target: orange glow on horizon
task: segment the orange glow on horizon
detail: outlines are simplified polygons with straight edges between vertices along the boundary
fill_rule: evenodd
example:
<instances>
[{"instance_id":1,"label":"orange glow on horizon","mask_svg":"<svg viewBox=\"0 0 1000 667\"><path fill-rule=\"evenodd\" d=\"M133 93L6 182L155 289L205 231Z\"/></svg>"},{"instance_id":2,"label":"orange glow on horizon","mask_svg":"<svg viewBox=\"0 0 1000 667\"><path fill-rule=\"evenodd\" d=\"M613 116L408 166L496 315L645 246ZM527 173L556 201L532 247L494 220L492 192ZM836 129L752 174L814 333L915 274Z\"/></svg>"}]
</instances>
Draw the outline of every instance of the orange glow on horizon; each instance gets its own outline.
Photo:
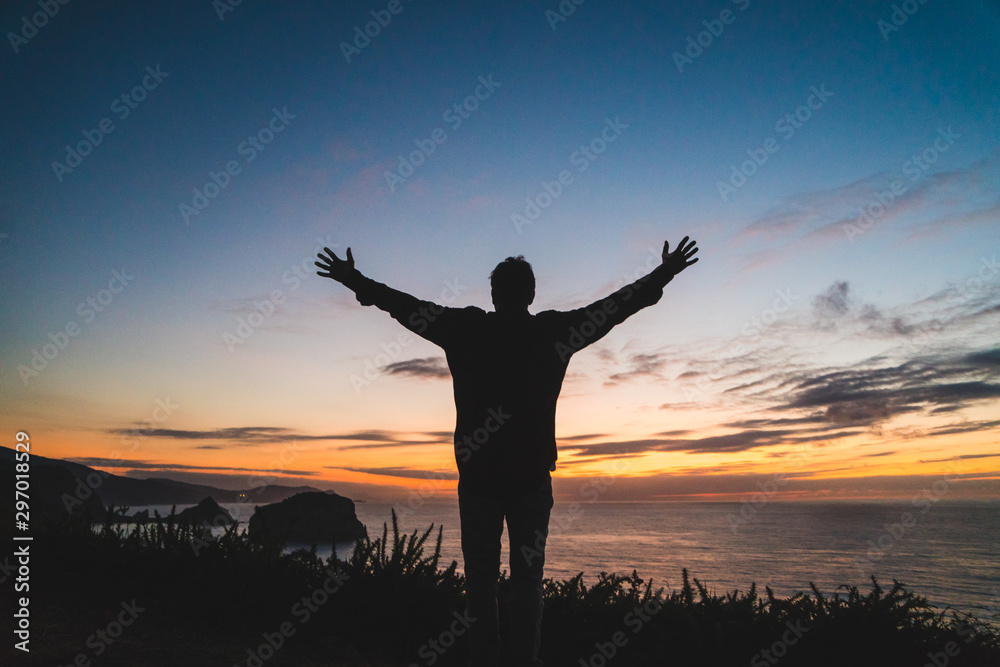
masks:
<instances>
[{"instance_id":1,"label":"orange glow on horizon","mask_svg":"<svg viewBox=\"0 0 1000 667\"><path fill-rule=\"evenodd\" d=\"M148 436L118 436L95 430L73 430L43 426L30 431L33 454L52 458L77 460L113 474L140 478L181 476L185 481L214 485L210 476L226 476L229 487L250 488L266 484L305 485L327 488L341 484L370 486L373 492L415 493L424 497L453 496L457 490L456 469L452 447L442 435L429 436L428 432L391 432L398 441L386 442L374 437L343 440L290 440L286 442L246 443L212 439L194 440ZM946 437L911 437L887 441L883 435L869 432L835 440L795 445L774 445L730 452L648 451L618 456L599 454L601 444L642 440L638 427L631 432L559 441L560 457L554 477L568 482L611 477L633 481L646 491L636 499L667 500L744 500L751 491L701 491L691 488L677 494L648 486L651 481L693 478L709 481L730 478L777 479L836 485L838 480L900 480L910 477L935 477L992 483L1000 478L996 465L1000 454L984 434L971 433ZM824 498L892 498L907 494L889 485L874 493L860 493L842 488L808 490L779 489L773 499L804 500ZM690 440L728 434L724 429L691 429ZM598 429L563 428L572 433L602 432ZM191 428L179 419L170 428Z\"/></svg>"}]
</instances>

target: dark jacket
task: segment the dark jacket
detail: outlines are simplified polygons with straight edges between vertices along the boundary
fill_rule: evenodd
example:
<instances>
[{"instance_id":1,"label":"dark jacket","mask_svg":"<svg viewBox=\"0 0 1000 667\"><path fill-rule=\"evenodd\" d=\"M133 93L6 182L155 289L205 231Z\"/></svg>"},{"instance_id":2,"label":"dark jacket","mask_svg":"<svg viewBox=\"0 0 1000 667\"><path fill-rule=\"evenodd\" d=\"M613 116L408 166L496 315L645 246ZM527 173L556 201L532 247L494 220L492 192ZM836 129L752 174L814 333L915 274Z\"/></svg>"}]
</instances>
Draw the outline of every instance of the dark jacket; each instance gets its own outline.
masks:
<instances>
[{"instance_id":1,"label":"dark jacket","mask_svg":"<svg viewBox=\"0 0 1000 667\"><path fill-rule=\"evenodd\" d=\"M529 493L545 481L557 458L555 423L556 403L571 355L603 337L615 326L642 308L657 303L672 276L660 269L585 307L567 311L549 310L533 315L525 311L510 313L487 312L477 307L454 308L423 301L375 281L355 270L344 282L364 305L376 305L411 331L443 348L452 375L457 416L454 443L462 490L495 497Z\"/></svg>"}]
</instances>

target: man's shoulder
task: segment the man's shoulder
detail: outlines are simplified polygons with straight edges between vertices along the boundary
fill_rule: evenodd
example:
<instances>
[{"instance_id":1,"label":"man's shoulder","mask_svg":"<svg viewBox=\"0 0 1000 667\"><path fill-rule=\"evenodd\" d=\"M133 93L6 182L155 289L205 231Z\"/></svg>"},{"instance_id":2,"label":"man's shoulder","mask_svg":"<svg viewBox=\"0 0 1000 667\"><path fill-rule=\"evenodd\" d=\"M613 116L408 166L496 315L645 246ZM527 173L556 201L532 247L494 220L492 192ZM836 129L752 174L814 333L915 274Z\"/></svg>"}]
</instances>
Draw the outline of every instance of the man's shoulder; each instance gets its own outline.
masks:
<instances>
[{"instance_id":1,"label":"man's shoulder","mask_svg":"<svg viewBox=\"0 0 1000 667\"><path fill-rule=\"evenodd\" d=\"M558 337L565 331L566 327L571 325L574 320L572 311L565 311L552 309L537 313L533 316L535 324L540 330L547 331L552 335Z\"/></svg>"},{"instance_id":2,"label":"man's shoulder","mask_svg":"<svg viewBox=\"0 0 1000 667\"><path fill-rule=\"evenodd\" d=\"M488 312L477 306L470 305L465 307L451 309L457 314L469 317L485 317Z\"/></svg>"},{"instance_id":3,"label":"man's shoulder","mask_svg":"<svg viewBox=\"0 0 1000 667\"><path fill-rule=\"evenodd\" d=\"M534 316L538 322L548 325L551 324L560 324L566 321L566 318L571 315L572 311L567 311L551 309L544 311L538 313Z\"/></svg>"},{"instance_id":4,"label":"man's shoulder","mask_svg":"<svg viewBox=\"0 0 1000 667\"><path fill-rule=\"evenodd\" d=\"M470 305L463 307L449 307L445 309L443 316L445 320L458 325L474 325L479 322L485 322L489 314L480 307Z\"/></svg>"},{"instance_id":5,"label":"man's shoulder","mask_svg":"<svg viewBox=\"0 0 1000 667\"><path fill-rule=\"evenodd\" d=\"M488 320L493 320L499 322L515 322L525 324L529 324L547 323L557 321L566 314L564 311L552 310L548 310L537 313L522 312L518 314L500 314L494 311L484 312L477 308L475 309L483 313Z\"/></svg>"}]
</instances>

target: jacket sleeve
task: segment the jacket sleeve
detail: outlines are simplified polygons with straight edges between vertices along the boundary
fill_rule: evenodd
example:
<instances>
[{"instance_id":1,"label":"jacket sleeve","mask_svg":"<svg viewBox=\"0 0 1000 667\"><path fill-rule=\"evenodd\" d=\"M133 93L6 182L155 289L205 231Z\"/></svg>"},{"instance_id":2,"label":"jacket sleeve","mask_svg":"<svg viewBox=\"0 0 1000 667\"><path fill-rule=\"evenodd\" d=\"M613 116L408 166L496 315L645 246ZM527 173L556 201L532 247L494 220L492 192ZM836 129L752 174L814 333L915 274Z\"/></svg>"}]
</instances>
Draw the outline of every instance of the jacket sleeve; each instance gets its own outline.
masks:
<instances>
[{"instance_id":1,"label":"jacket sleeve","mask_svg":"<svg viewBox=\"0 0 1000 667\"><path fill-rule=\"evenodd\" d=\"M561 359L567 360L569 356L604 337L610 330L643 308L656 304L662 296L663 289L674 276L658 267L649 274L623 287L615 292L584 307L559 313L555 330L556 347Z\"/></svg>"},{"instance_id":2,"label":"jacket sleeve","mask_svg":"<svg viewBox=\"0 0 1000 667\"><path fill-rule=\"evenodd\" d=\"M394 289L365 276L355 269L341 282L354 292L359 303L366 306L374 305L387 313L412 332L442 347L457 335L458 316L464 309L445 307L430 301L421 300L407 293Z\"/></svg>"}]
</instances>

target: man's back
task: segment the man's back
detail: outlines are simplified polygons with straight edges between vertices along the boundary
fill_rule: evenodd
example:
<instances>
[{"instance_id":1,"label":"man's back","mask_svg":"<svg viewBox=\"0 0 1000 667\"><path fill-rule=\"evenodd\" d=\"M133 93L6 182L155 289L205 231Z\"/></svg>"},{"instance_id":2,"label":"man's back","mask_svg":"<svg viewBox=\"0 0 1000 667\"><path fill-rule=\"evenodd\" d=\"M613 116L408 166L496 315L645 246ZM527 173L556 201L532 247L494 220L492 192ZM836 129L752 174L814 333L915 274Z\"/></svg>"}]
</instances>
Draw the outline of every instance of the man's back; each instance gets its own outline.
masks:
<instances>
[{"instance_id":1,"label":"man's back","mask_svg":"<svg viewBox=\"0 0 1000 667\"><path fill-rule=\"evenodd\" d=\"M569 360L568 354L561 358L556 347L564 332L563 314L550 311L535 316L527 312L487 313L476 307L455 311L452 317L442 317L441 324L454 330L441 341L452 375L457 416L455 434L456 457L462 483L486 495L519 494L538 487L556 460L555 421L556 404Z\"/></svg>"}]
</instances>

